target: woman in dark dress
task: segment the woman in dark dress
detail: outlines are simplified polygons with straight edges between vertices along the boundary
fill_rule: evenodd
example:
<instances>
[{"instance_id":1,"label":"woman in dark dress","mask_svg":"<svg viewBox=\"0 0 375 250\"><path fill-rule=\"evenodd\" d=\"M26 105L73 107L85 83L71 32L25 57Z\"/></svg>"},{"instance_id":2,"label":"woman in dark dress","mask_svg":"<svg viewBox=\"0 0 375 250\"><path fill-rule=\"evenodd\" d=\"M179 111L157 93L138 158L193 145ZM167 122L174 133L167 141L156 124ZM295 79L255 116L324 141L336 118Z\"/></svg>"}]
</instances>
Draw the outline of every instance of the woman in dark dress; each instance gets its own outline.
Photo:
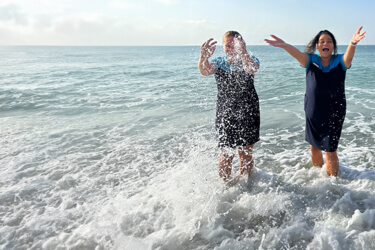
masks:
<instances>
[{"instance_id":1,"label":"woman in dark dress","mask_svg":"<svg viewBox=\"0 0 375 250\"><path fill-rule=\"evenodd\" d=\"M254 145L259 139L260 116L259 111L259 100L254 85L254 73L259 69L259 60L248 53L245 42L239 33L235 31L227 31L223 37L223 46L226 56L222 57L217 57L210 61L208 60L214 52L216 46L216 42L210 39L203 44L201 48L201 55L198 63L198 67L202 75L207 76L214 74L218 88L216 118L216 129L218 133L219 141L219 147L221 150L219 162L218 166L219 170L219 176L225 181L229 181L229 184L234 184L238 178L231 179L232 161L234 156L230 149L238 149L240 161L240 176L245 175L249 177L253 166L252 150Z\"/></svg>"},{"instance_id":2,"label":"woman in dark dress","mask_svg":"<svg viewBox=\"0 0 375 250\"><path fill-rule=\"evenodd\" d=\"M353 36L345 54L337 55L337 46L336 41L332 33L326 30L320 31L311 41L306 47L305 53L300 51L292 45L286 43L278 37L271 35L274 40L264 39L269 45L276 47L280 47L284 49L300 63L302 67L306 68L306 91L304 103L306 121L305 140L310 143L312 162L314 166L322 167L324 162L321 151L324 150L326 155L326 168L327 174L337 176L339 169L339 161L337 155L337 149L346 112L345 85L345 78L346 70L350 68L355 51L357 43L364 38L365 31L361 33L362 28L361 26ZM319 55L313 53L318 49Z\"/></svg>"}]
</instances>

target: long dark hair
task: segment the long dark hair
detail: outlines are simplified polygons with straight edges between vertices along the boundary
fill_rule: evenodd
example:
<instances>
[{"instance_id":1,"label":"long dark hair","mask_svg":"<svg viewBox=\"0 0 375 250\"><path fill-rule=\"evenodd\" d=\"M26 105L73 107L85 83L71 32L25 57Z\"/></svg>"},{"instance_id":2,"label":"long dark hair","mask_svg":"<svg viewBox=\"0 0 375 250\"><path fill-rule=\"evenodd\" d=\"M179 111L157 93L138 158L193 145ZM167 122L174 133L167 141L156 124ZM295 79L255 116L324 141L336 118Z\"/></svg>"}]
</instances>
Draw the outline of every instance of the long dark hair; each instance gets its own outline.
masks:
<instances>
[{"instance_id":1,"label":"long dark hair","mask_svg":"<svg viewBox=\"0 0 375 250\"><path fill-rule=\"evenodd\" d=\"M334 54L337 55L337 44L336 40L334 36L330 31L326 30L322 30L313 38L305 48L305 52L311 54L315 52L316 50L316 45L318 44L320 36L324 34L329 35L332 39L334 47Z\"/></svg>"}]
</instances>

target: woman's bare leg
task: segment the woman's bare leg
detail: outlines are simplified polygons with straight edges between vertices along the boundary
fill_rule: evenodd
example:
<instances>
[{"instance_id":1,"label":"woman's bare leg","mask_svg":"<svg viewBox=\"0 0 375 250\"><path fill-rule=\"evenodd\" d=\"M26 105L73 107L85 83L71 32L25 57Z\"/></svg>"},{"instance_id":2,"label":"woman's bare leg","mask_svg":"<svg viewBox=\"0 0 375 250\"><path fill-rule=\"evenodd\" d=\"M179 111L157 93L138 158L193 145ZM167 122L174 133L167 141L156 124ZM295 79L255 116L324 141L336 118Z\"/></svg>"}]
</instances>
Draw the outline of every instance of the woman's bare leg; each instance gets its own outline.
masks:
<instances>
[{"instance_id":1,"label":"woman's bare leg","mask_svg":"<svg viewBox=\"0 0 375 250\"><path fill-rule=\"evenodd\" d=\"M229 180L230 178L231 173L232 169L232 162L234 155L227 152L223 152L225 151L223 149L220 155L218 166L219 172L219 176L225 181Z\"/></svg>"},{"instance_id":2,"label":"woman's bare leg","mask_svg":"<svg viewBox=\"0 0 375 250\"><path fill-rule=\"evenodd\" d=\"M325 152L326 156L326 170L328 175L330 175L337 176L337 175L339 171L339 160L337 155L337 151L333 152Z\"/></svg>"},{"instance_id":3,"label":"woman's bare leg","mask_svg":"<svg viewBox=\"0 0 375 250\"><path fill-rule=\"evenodd\" d=\"M253 149L253 145L248 146L240 147L238 150L239 157L240 161L240 173L241 175L248 174L248 175L250 178L252 167L253 169L254 163L252 156Z\"/></svg>"},{"instance_id":4,"label":"woman's bare leg","mask_svg":"<svg viewBox=\"0 0 375 250\"><path fill-rule=\"evenodd\" d=\"M311 153L311 157L313 166L320 167L322 167L324 162L323 159L322 153L320 149L313 147L315 146L310 145Z\"/></svg>"}]
</instances>

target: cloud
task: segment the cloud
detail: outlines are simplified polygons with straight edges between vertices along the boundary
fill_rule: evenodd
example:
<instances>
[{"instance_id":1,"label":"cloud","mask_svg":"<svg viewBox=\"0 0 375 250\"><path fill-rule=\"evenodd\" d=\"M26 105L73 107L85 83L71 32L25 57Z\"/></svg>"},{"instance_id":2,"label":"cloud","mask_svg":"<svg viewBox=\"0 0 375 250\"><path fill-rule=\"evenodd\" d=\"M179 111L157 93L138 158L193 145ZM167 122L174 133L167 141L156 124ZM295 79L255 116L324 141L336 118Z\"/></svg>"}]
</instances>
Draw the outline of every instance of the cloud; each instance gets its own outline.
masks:
<instances>
[{"instance_id":1,"label":"cloud","mask_svg":"<svg viewBox=\"0 0 375 250\"><path fill-rule=\"evenodd\" d=\"M106 40L107 31L113 24L113 19L104 17L102 14L93 12L83 12L69 13L65 11L59 12L53 12L29 13L27 16L20 7L14 4L0 7L0 36L1 38L0 45L77 45L86 45L103 44L108 41Z\"/></svg>"},{"instance_id":2,"label":"cloud","mask_svg":"<svg viewBox=\"0 0 375 250\"><path fill-rule=\"evenodd\" d=\"M13 4L10 4L6 5L0 6L0 19L1 21L13 23L17 25L26 26L29 24L29 20L28 20L27 16L18 5Z\"/></svg>"}]
</instances>

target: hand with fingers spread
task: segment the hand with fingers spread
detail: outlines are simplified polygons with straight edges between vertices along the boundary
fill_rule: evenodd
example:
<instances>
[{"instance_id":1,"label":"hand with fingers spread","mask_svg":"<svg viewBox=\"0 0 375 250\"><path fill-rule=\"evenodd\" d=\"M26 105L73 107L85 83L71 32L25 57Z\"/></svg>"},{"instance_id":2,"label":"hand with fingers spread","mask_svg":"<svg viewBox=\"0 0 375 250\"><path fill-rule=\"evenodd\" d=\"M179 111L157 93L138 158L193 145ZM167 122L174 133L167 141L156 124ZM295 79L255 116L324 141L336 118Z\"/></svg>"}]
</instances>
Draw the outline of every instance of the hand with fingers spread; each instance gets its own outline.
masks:
<instances>
[{"instance_id":1,"label":"hand with fingers spread","mask_svg":"<svg viewBox=\"0 0 375 250\"><path fill-rule=\"evenodd\" d=\"M215 51L217 42L212 38L210 38L210 39L203 43L201 47L201 55L198 63L198 67L202 75L207 76L213 74L215 70L215 67L211 64L210 63L208 59L212 56Z\"/></svg>"},{"instance_id":2,"label":"hand with fingers spread","mask_svg":"<svg viewBox=\"0 0 375 250\"><path fill-rule=\"evenodd\" d=\"M365 33L367 32L362 32L361 34L361 31L363 27L362 25L353 36L351 40L351 44L354 45L355 45L365 37Z\"/></svg>"},{"instance_id":3,"label":"hand with fingers spread","mask_svg":"<svg viewBox=\"0 0 375 250\"><path fill-rule=\"evenodd\" d=\"M246 47L246 44L242 36L235 36L233 39L234 54L234 58L239 58L242 62L243 67L246 73L250 74L254 74L259 68L258 64L249 54ZM228 60L231 60L229 56L230 52L228 50Z\"/></svg>"},{"instance_id":4,"label":"hand with fingers spread","mask_svg":"<svg viewBox=\"0 0 375 250\"><path fill-rule=\"evenodd\" d=\"M234 43L235 49L238 54L242 56L243 55L247 54L248 53L246 48L246 44L242 37L240 36L236 36L238 37L234 37Z\"/></svg>"},{"instance_id":5,"label":"hand with fingers spread","mask_svg":"<svg viewBox=\"0 0 375 250\"><path fill-rule=\"evenodd\" d=\"M211 38L205 42L201 47L201 56L206 59L211 57L213 54L216 48L216 43L218 42L213 40L215 39Z\"/></svg>"},{"instance_id":6,"label":"hand with fingers spread","mask_svg":"<svg viewBox=\"0 0 375 250\"><path fill-rule=\"evenodd\" d=\"M281 39L274 35L269 35L275 40L264 39L268 44L275 47L279 47L282 48L286 46L287 44Z\"/></svg>"},{"instance_id":7,"label":"hand with fingers spread","mask_svg":"<svg viewBox=\"0 0 375 250\"><path fill-rule=\"evenodd\" d=\"M363 26L360 27L359 27L355 34L353 36L343 57L343 61L347 68L350 68L355 52L357 43L362 40L365 36L366 31L361 33Z\"/></svg>"}]
</instances>

